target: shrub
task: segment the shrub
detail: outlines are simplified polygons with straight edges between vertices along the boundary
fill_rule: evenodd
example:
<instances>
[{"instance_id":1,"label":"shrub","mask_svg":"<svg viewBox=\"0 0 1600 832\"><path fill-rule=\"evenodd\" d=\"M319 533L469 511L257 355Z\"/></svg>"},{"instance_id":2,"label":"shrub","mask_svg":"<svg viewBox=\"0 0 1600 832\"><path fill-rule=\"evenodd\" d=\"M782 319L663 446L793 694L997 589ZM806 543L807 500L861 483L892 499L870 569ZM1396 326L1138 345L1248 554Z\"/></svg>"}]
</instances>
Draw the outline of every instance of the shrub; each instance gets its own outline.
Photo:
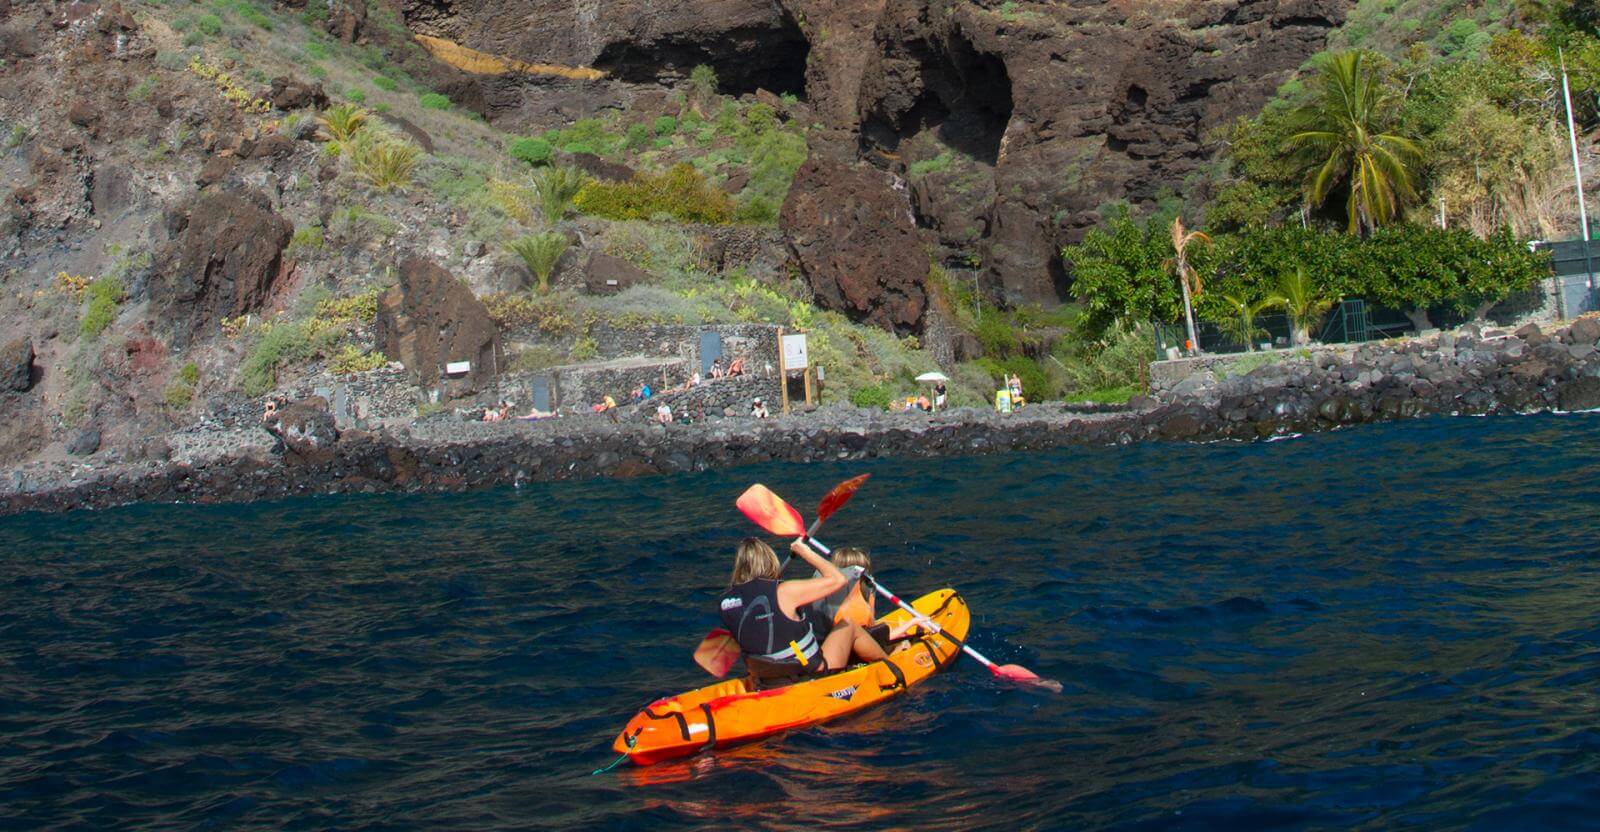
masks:
<instances>
[{"instance_id":1,"label":"shrub","mask_svg":"<svg viewBox=\"0 0 1600 832\"><path fill-rule=\"evenodd\" d=\"M701 64L694 67L691 71L689 80L691 92L701 101L708 101L716 94L718 85L718 75L710 65Z\"/></svg>"},{"instance_id":2,"label":"shrub","mask_svg":"<svg viewBox=\"0 0 1600 832\"><path fill-rule=\"evenodd\" d=\"M572 155L581 154L598 155L598 151L596 147L586 142L579 141L576 141L565 144L562 148L563 152Z\"/></svg>"},{"instance_id":3,"label":"shrub","mask_svg":"<svg viewBox=\"0 0 1600 832\"><path fill-rule=\"evenodd\" d=\"M631 151L642 150L652 142L651 130L647 125L639 123L628 126L624 146Z\"/></svg>"},{"instance_id":4,"label":"shrub","mask_svg":"<svg viewBox=\"0 0 1600 832\"><path fill-rule=\"evenodd\" d=\"M313 40L307 42L304 48L304 52L306 56L314 60L325 60L329 58L331 53L328 47L324 44L318 41Z\"/></svg>"},{"instance_id":5,"label":"shrub","mask_svg":"<svg viewBox=\"0 0 1600 832\"><path fill-rule=\"evenodd\" d=\"M289 250L291 254L302 256L322 248L325 242L324 229L318 225L310 225L295 230L290 242Z\"/></svg>"},{"instance_id":6,"label":"shrub","mask_svg":"<svg viewBox=\"0 0 1600 832\"><path fill-rule=\"evenodd\" d=\"M221 18L214 14L203 14L196 19L197 30L207 36L216 36L222 31L222 22Z\"/></svg>"},{"instance_id":7,"label":"shrub","mask_svg":"<svg viewBox=\"0 0 1600 832\"><path fill-rule=\"evenodd\" d=\"M575 203L582 212L615 220L636 219L650 219L662 213L680 221L713 224L726 224L734 218L734 207L728 194L711 185L691 164L681 163L658 175L641 172L631 181L619 183L592 181L577 194Z\"/></svg>"},{"instance_id":8,"label":"shrub","mask_svg":"<svg viewBox=\"0 0 1600 832\"><path fill-rule=\"evenodd\" d=\"M363 108L352 104L341 104L329 107L318 116L319 134L334 145L334 151L342 152L344 144L350 141L364 127L370 116L369 112Z\"/></svg>"},{"instance_id":9,"label":"shrub","mask_svg":"<svg viewBox=\"0 0 1600 832\"><path fill-rule=\"evenodd\" d=\"M197 365L193 362L188 362L179 371L179 379L191 386L195 386L198 384L200 375Z\"/></svg>"},{"instance_id":10,"label":"shrub","mask_svg":"<svg viewBox=\"0 0 1600 832\"><path fill-rule=\"evenodd\" d=\"M419 148L408 142L383 136L376 136L370 130L359 133L354 140L345 145L356 177L368 182L375 190L384 191L409 186L420 152Z\"/></svg>"},{"instance_id":11,"label":"shrub","mask_svg":"<svg viewBox=\"0 0 1600 832\"><path fill-rule=\"evenodd\" d=\"M484 297L483 301L490 316L502 329L514 328L534 324L541 332L558 335L570 332L574 327L574 322L569 314L576 302L575 298L559 294L537 297L521 294L496 293Z\"/></svg>"},{"instance_id":12,"label":"shrub","mask_svg":"<svg viewBox=\"0 0 1600 832\"><path fill-rule=\"evenodd\" d=\"M387 357L381 353L369 353L352 344L346 344L329 361L328 368L333 374L344 375L370 371L383 367L388 363Z\"/></svg>"},{"instance_id":13,"label":"shrub","mask_svg":"<svg viewBox=\"0 0 1600 832\"><path fill-rule=\"evenodd\" d=\"M664 115L659 117L654 121L653 128L655 135L663 137L670 136L676 132L678 127L678 120L672 116Z\"/></svg>"},{"instance_id":14,"label":"shrub","mask_svg":"<svg viewBox=\"0 0 1600 832\"><path fill-rule=\"evenodd\" d=\"M570 166L554 166L542 169L534 174L530 183L539 203L540 210L546 222L555 223L564 218L575 198L584 187L588 177L580 170Z\"/></svg>"},{"instance_id":15,"label":"shrub","mask_svg":"<svg viewBox=\"0 0 1600 832\"><path fill-rule=\"evenodd\" d=\"M653 145L656 149L664 149L672 146L673 142L672 137L660 137L654 140Z\"/></svg>"},{"instance_id":16,"label":"shrub","mask_svg":"<svg viewBox=\"0 0 1600 832\"><path fill-rule=\"evenodd\" d=\"M87 288L89 302L80 324L80 333L91 338L97 337L115 320L124 296L124 287L120 278L109 275L100 278L89 284Z\"/></svg>"},{"instance_id":17,"label":"shrub","mask_svg":"<svg viewBox=\"0 0 1600 832\"><path fill-rule=\"evenodd\" d=\"M886 410L894 397L894 392L885 384L879 383L851 389L849 393L849 400L854 406L879 410Z\"/></svg>"},{"instance_id":18,"label":"shrub","mask_svg":"<svg viewBox=\"0 0 1600 832\"><path fill-rule=\"evenodd\" d=\"M430 92L422 95L419 99L419 105L425 109L442 110L447 110L451 107L451 103L448 97L442 94L434 92Z\"/></svg>"},{"instance_id":19,"label":"shrub","mask_svg":"<svg viewBox=\"0 0 1600 832\"><path fill-rule=\"evenodd\" d=\"M172 380L163 391L163 401L169 408L179 411L185 410L191 405L196 390L193 385L183 383L179 380Z\"/></svg>"},{"instance_id":20,"label":"shrub","mask_svg":"<svg viewBox=\"0 0 1600 832\"><path fill-rule=\"evenodd\" d=\"M550 159L553 149L550 143L544 139L533 137L521 137L512 140L508 146L508 153L514 158L534 166L545 164Z\"/></svg>"},{"instance_id":21,"label":"shrub","mask_svg":"<svg viewBox=\"0 0 1600 832\"><path fill-rule=\"evenodd\" d=\"M919 177L947 170L953 162L953 154L947 150L932 159L927 159L913 163L909 168L909 172L912 177Z\"/></svg>"},{"instance_id":22,"label":"shrub","mask_svg":"<svg viewBox=\"0 0 1600 832\"><path fill-rule=\"evenodd\" d=\"M622 258L651 273L661 275L688 272L702 267L704 260L703 245L693 236L675 227L639 222L618 222L606 229L600 240L600 248L605 253Z\"/></svg>"},{"instance_id":23,"label":"shrub","mask_svg":"<svg viewBox=\"0 0 1600 832\"><path fill-rule=\"evenodd\" d=\"M380 75L374 77L372 80L373 85L378 88L385 91L395 91L398 86L397 82L389 77Z\"/></svg>"},{"instance_id":24,"label":"shrub","mask_svg":"<svg viewBox=\"0 0 1600 832\"><path fill-rule=\"evenodd\" d=\"M594 360L599 356L597 342L591 337L585 335L578 338L574 343L569 353L569 358L575 362L585 362Z\"/></svg>"},{"instance_id":25,"label":"shrub","mask_svg":"<svg viewBox=\"0 0 1600 832\"><path fill-rule=\"evenodd\" d=\"M270 391L277 384L277 373L283 367L315 358L329 348L340 337L339 329L319 324L313 320L280 322L262 324L257 342L240 366L240 387L247 395L258 396Z\"/></svg>"},{"instance_id":26,"label":"shrub","mask_svg":"<svg viewBox=\"0 0 1600 832\"><path fill-rule=\"evenodd\" d=\"M366 102L366 94L361 88L353 87L345 91L344 96L349 101L359 104Z\"/></svg>"},{"instance_id":27,"label":"shrub","mask_svg":"<svg viewBox=\"0 0 1600 832\"><path fill-rule=\"evenodd\" d=\"M540 370L561 365L566 362L566 356L550 347L542 345L532 345L515 354L508 360L506 370L513 372L524 372Z\"/></svg>"},{"instance_id":28,"label":"shrub","mask_svg":"<svg viewBox=\"0 0 1600 832\"><path fill-rule=\"evenodd\" d=\"M148 76L128 91L127 97L130 102L136 103L146 101L158 86L158 79L154 76Z\"/></svg>"},{"instance_id":29,"label":"shrub","mask_svg":"<svg viewBox=\"0 0 1600 832\"><path fill-rule=\"evenodd\" d=\"M325 297L317 299L312 308L316 318L330 325L345 327L352 325L372 323L377 317L378 300L384 291L382 287L372 287L357 294L339 297Z\"/></svg>"},{"instance_id":30,"label":"shrub","mask_svg":"<svg viewBox=\"0 0 1600 832\"><path fill-rule=\"evenodd\" d=\"M554 231L550 231L518 238L507 244L507 249L519 257L536 279L540 293L546 293L549 289L549 278L570 243L565 235Z\"/></svg>"}]
</instances>

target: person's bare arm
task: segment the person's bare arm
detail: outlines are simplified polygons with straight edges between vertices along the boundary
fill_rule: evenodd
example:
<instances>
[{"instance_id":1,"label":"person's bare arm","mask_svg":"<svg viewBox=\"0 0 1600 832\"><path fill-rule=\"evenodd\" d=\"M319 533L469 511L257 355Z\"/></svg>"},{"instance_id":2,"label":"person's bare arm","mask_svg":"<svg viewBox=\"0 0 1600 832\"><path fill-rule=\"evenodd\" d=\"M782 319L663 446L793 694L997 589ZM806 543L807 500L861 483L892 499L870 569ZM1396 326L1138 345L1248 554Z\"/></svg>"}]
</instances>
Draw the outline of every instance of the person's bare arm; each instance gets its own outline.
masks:
<instances>
[{"instance_id":1,"label":"person's bare arm","mask_svg":"<svg viewBox=\"0 0 1600 832\"><path fill-rule=\"evenodd\" d=\"M846 576L832 562L815 552L800 539L791 544L791 551L818 571L820 576L808 579L784 581L779 584L777 591L777 600L782 611L793 619L799 607L826 597L844 587L848 582Z\"/></svg>"}]
</instances>

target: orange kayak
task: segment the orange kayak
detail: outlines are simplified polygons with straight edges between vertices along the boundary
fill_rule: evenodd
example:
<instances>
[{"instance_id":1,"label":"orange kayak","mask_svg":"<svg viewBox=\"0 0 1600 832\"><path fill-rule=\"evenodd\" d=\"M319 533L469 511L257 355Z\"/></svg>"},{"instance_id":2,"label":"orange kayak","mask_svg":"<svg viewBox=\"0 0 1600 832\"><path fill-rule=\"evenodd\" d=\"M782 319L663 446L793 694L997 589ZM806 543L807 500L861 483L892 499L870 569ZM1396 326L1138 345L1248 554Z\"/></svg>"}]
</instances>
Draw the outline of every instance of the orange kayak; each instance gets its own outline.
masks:
<instances>
[{"instance_id":1,"label":"orange kayak","mask_svg":"<svg viewBox=\"0 0 1600 832\"><path fill-rule=\"evenodd\" d=\"M954 589L942 589L919 598L912 606L938 624L945 634L921 633L898 643L887 659L853 666L844 671L777 688L753 690L749 679L734 679L652 702L631 720L615 740L613 750L640 766L761 739L781 732L818 724L892 699L950 664L961 650L952 639L965 639L971 621L966 603ZM878 619L892 625L910 619L908 612L897 609Z\"/></svg>"}]
</instances>

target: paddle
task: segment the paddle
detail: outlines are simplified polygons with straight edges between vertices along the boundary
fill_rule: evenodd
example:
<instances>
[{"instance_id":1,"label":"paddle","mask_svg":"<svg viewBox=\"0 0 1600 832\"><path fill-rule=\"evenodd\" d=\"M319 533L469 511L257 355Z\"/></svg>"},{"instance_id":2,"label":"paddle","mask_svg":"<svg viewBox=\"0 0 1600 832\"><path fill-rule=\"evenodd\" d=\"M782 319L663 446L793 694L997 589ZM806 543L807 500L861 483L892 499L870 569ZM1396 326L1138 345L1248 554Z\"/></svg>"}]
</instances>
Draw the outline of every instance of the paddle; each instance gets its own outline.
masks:
<instances>
[{"instance_id":1,"label":"paddle","mask_svg":"<svg viewBox=\"0 0 1600 832\"><path fill-rule=\"evenodd\" d=\"M811 537L823 523L849 501L871 475L863 474L842 482L829 491L820 501L816 521L807 529L800 514L764 485L754 484L737 499L736 505L742 513L758 525L782 537ZM724 629L718 628L710 632L694 650L695 662L716 678L724 678L738 660L741 652L733 635ZM793 555L787 555L781 563L779 570L780 575Z\"/></svg>"},{"instance_id":2,"label":"paddle","mask_svg":"<svg viewBox=\"0 0 1600 832\"><path fill-rule=\"evenodd\" d=\"M944 634L937 624L925 616L873 579L872 584L875 590L900 608L909 612L918 623L933 632L943 635L984 666L997 678L1058 693L1063 689L1058 681L1045 679L1018 665L998 665L961 640ZM774 508L763 514L753 515L746 510L746 516L775 535L786 536L792 532L777 529L791 529L791 525L766 526L759 517L782 517L791 512L796 520L800 515L764 486L752 486L752 490L759 487L766 493L761 499L781 504L781 508ZM812 547L826 557L832 551L808 535L807 540Z\"/></svg>"}]
</instances>

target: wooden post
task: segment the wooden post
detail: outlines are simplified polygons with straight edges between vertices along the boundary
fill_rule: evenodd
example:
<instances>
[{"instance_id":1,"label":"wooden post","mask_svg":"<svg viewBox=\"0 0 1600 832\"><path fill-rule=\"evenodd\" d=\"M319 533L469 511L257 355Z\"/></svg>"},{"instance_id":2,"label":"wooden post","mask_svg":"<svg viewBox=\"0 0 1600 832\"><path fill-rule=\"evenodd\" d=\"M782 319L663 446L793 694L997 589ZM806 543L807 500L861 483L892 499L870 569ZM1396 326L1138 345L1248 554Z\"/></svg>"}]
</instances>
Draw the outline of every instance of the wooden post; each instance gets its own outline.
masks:
<instances>
[{"instance_id":1,"label":"wooden post","mask_svg":"<svg viewBox=\"0 0 1600 832\"><path fill-rule=\"evenodd\" d=\"M813 370L809 365L803 372L804 376L806 405L810 406L815 404L813 397Z\"/></svg>"},{"instance_id":2,"label":"wooden post","mask_svg":"<svg viewBox=\"0 0 1600 832\"><path fill-rule=\"evenodd\" d=\"M783 342L784 328L780 326L777 331L778 347L778 367L780 383L780 394L781 410L784 415L789 415L789 400L787 388L787 377L784 356Z\"/></svg>"}]
</instances>

